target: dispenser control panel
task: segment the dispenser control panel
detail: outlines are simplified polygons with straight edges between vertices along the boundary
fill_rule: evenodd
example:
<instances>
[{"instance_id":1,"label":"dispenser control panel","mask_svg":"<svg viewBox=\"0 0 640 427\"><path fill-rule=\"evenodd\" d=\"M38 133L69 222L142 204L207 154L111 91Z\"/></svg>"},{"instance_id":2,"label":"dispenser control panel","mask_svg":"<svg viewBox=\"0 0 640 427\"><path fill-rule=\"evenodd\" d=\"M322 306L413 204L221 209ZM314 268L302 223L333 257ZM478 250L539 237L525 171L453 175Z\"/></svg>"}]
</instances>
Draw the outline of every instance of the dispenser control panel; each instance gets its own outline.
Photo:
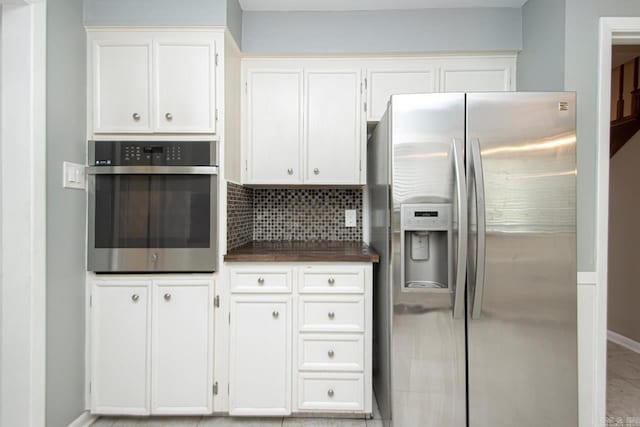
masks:
<instances>
[{"instance_id":1,"label":"dispenser control panel","mask_svg":"<svg viewBox=\"0 0 640 427\"><path fill-rule=\"evenodd\" d=\"M406 204L402 206L402 218L403 228L407 229L430 230L447 230L450 226L452 222L451 213L451 204Z\"/></svg>"}]
</instances>

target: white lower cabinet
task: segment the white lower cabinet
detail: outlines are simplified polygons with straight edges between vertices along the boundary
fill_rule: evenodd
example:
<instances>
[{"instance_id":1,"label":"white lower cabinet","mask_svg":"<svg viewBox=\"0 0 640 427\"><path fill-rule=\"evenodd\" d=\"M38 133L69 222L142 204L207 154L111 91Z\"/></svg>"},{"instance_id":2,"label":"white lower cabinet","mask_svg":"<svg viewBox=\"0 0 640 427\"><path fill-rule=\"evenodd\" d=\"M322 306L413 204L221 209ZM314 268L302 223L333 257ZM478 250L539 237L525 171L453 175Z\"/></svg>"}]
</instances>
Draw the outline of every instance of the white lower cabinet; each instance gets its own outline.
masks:
<instances>
[{"instance_id":1,"label":"white lower cabinet","mask_svg":"<svg viewBox=\"0 0 640 427\"><path fill-rule=\"evenodd\" d=\"M90 412L97 414L138 415L159 414L207 414L212 412L213 376L213 279L148 279L134 280L118 278L100 279L91 282L90 313L91 332L90 339Z\"/></svg>"},{"instance_id":2,"label":"white lower cabinet","mask_svg":"<svg viewBox=\"0 0 640 427\"><path fill-rule=\"evenodd\" d=\"M230 414L251 416L272 415L287 415L293 412L346 413L357 414L372 413L372 393L371 359L372 351L372 265L368 263L298 263L288 264L228 263L228 274L231 293L230 324ZM292 277L291 285L287 286L288 280L281 279L282 285L270 285L274 277Z\"/></svg>"},{"instance_id":3,"label":"white lower cabinet","mask_svg":"<svg viewBox=\"0 0 640 427\"><path fill-rule=\"evenodd\" d=\"M233 296L231 300L230 337L230 387L229 391L230 415L287 415L291 413L291 295L273 296Z\"/></svg>"}]
</instances>

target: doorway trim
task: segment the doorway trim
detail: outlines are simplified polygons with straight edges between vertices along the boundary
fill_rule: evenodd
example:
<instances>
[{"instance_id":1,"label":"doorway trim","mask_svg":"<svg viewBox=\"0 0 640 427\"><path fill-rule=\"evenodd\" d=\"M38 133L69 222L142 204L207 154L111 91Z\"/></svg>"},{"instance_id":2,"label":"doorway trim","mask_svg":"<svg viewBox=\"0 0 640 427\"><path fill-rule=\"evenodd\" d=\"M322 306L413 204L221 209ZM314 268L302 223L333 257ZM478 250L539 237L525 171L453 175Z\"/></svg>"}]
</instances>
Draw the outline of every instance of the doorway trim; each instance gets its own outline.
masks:
<instances>
[{"instance_id":1,"label":"doorway trim","mask_svg":"<svg viewBox=\"0 0 640 427\"><path fill-rule=\"evenodd\" d=\"M599 38L599 60L597 97L598 107L597 161L596 184L597 193L596 198L596 271L597 279L595 313L595 329L594 416L594 425L604 426L606 422L607 351L607 300L608 284L607 280L608 266L608 229L609 207L609 177L611 77L612 45L615 40L637 41L640 45L640 17L604 17L600 19Z\"/></svg>"}]
</instances>

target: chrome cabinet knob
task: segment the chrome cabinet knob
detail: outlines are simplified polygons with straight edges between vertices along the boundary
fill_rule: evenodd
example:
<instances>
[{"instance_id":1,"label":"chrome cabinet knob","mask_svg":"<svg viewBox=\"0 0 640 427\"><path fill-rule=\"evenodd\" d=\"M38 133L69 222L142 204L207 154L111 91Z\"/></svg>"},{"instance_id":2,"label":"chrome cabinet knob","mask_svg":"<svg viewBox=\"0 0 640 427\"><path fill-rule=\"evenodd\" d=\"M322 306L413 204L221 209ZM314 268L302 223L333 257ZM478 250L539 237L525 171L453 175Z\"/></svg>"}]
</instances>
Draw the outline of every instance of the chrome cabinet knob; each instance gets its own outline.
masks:
<instances>
[{"instance_id":1,"label":"chrome cabinet knob","mask_svg":"<svg viewBox=\"0 0 640 427\"><path fill-rule=\"evenodd\" d=\"M171 294L169 293L165 293L164 295L164 299L167 301L171 300Z\"/></svg>"},{"instance_id":2,"label":"chrome cabinet knob","mask_svg":"<svg viewBox=\"0 0 640 427\"><path fill-rule=\"evenodd\" d=\"M289 168L287 171L288 175L293 175L293 171L294 172L292 168Z\"/></svg>"},{"instance_id":3,"label":"chrome cabinet knob","mask_svg":"<svg viewBox=\"0 0 640 427\"><path fill-rule=\"evenodd\" d=\"M314 168L313 172L314 172L315 175L319 175L320 172L318 168Z\"/></svg>"},{"instance_id":4,"label":"chrome cabinet knob","mask_svg":"<svg viewBox=\"0 0 640 427\"><path fill-rule=\"evenodd\" d=\"M277 311L273 311L272 315L276 320L279 316L279 312Z\"/></svg>"},{"instance_id":5,"label":"chrome cabinet knob","mask_svg":"<svg viewBox=\"0 0 640 427\"><path fill-rule=\"evenodd\" d=\"M173 118L172 114L171 113L167 113L166 112L165 117L167 121L171 121Z\"/></svg>"},{"instance_id":6,"label":"chrome cabinet knob","mask_svg":"<svg viewBox=\"0 0 640 427\"><path fill-rule=\"evenodd\" d=\"M331 312L328 313L329 320L330 319L334 319L335 315L335 313L331 311Z\"/></svg>"},{"instance_id":7,"label":"chrome cabinet knob","mask_svg":"<svg viewBox=\"0 0 640 427\"><path fill-rule=\"evenodd\" d=\"M327 393L329 397L333 397L334 395L334 391L333 389L329 389Z\"/></svg>"},{"instance_id":8,"label":"chrome cabinet knob","mask_svg":"<svg viewBox=\"0 0 640 427\"><path fill-rule=\"evenodd\" d=\"M333 278L329 278L328 280L328 284L332 286L335 284L335 279Z\"/></svg>"},{"instance_id":9,"label":"chrome cabinet knob","mask_svg":"<svg viewBox=\"0 0 640 427\"><path fill-rule=\"evenodd\" d=\"M334 352L333 350L329 350L328 352L328 356L331 358L335 357L334 356Z\"/></svg>"},{"instance_id":10,"label":"chrome cabinet knob","mask_svg":"<svg viewBox=\"0 0 640 427\"><path fill-rule=\"evenodd\" d=\"M259 285L263 285L265 281L263 277L259 277L257 280L257 281Z\"/></svg>"},{"instance_id":11,"label":"chrome cabinet knob","mask_svg":"<svg viewBox=\"0 0 640 427\"><path fill-rule=\"evenodd\" d=\"M137 302L139 299L139 295L137 294L133 294L131 297L131 298L133 302Z\"/></svg>"},{"instance_id":12,"label":"chrome cabinet knob","mask_svg":"<svg viewBox=\"0 0 640 427\"><path fill-rule=\"evenodd\" d=\"M133 112L132 117L134 120L135 121L139 121L141 118L140 114L138 113L134 113Z\"/></svg>"}]
</instances>

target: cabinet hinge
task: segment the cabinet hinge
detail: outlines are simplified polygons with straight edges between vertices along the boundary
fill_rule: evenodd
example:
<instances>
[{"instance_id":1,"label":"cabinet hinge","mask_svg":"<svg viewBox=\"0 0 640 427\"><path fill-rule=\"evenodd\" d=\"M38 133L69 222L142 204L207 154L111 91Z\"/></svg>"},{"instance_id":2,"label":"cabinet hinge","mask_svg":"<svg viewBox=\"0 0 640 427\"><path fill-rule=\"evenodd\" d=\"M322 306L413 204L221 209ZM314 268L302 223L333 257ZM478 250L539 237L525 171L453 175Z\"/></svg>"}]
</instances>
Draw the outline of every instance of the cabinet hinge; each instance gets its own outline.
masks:
<instances>
[{"instance_id":1,"label":"cabinet hinge","mask_svg":"<svg viewBox=\"0 0 640 427\"><path fill-rule=\"evenodd\" d=\"M218 121L218 110L216 107L215 112L215 121Z\"/></svg>"},{"instance_id":2,"label":"cabinet hinge","mask_svg":"<svg viewBox=\"0 0 640 427\"><path fill-rule=\"evenodd\" d=\"M215 60L214 58L215 64L217 67L218 65L218 56L219 56L217 52L215 55Z\"/></svg>"},{"instance_id":3,"label":"cabinet hinge","mask_svg":"<svg viewBox=\"0 0 640 427\"><path fill-rule=\"evenodd\" d=\"M91 309L92 306L92 296L90 296L90 298L89 305Z\"/></svg>"},{"instance_id":4,"label":"cabinet hinge","mask_svg":"<svg viewBox=\"0 0 640 427\"><path fill-rule=\"evenodd\" d=\"M364 106L364 111L366 114L367 110L367 104L365 101Z\"/></svg>"},{"instance_id":5,"label":"cabinet hinge","mask_svg":"<svg viewBox=\"0 0 640 427\"><path fill-rule=\"evenodd\" d=\"M218 295L216 295L214 299L214 306L216 307L220 307L220 296Z\"/></svg>"},{"instance_id":6,"label":"cabinet hinge","mask_svg":"<svg viewBox=\"0 0 640 427\"><path fill-rule=\"evenodd\" d=\"M245 82L245 92L248 93L248 82Z\"/></svg>"},{"instance_id":7,"label":"cabinet hinge","mask_svg":"<svg viewBox=\"0 0 640 427\"><path fill-rule=\"evenodd\" d=\"M89 393L91 393L92 389L92 384L93 383L89 382Z\"/></svg>"},{"instance_id":8,"label":"cabinet hinge","mask_svg":"<svg viewBox=\"0 0 640 427\"><path fill-rule=\"evenodd\" d=\"M364 85L366 91L367 89L367 78L364 79Z\"/></svg>"},{"instance_id":9,"label":"cabinet hinge","mask_svg":"<svg viewBox=\"0 0 640 427\"><path fill-rule=\"evenodd\" d=\"M218 382L216 382L218 381L214 382L213 387L213 394L216 395L218 394Z\"/></svg>"},{"instance_id":10,"label":"cabinet hinge","mask_svg":"<svg viewBox=\"0 0 640 427\"><path fill-rule=\"evenodd\" d=\"M230 314L230 312L228 317L229 325L231 320Z\"/></svg>"},{"instance_id":11,"label":"cabinet hinge","mask_svg":"<svg viewBox=\"0 0 640 427\"><path fill-rule=\"evenodd\" d=\"M360 86L360 92L362 95L363 91L363 83L361 83Z\"/></svg>"},{"instance_id":12,"label":"cabinet hinge","mask_svg":"<svg viewBox=\"0 0 640 427\"><path fill-rule=\"evenodd\" d=\"M245 170L248 171L248 160L245 160Z\"/></svg>"}]
</instances>

